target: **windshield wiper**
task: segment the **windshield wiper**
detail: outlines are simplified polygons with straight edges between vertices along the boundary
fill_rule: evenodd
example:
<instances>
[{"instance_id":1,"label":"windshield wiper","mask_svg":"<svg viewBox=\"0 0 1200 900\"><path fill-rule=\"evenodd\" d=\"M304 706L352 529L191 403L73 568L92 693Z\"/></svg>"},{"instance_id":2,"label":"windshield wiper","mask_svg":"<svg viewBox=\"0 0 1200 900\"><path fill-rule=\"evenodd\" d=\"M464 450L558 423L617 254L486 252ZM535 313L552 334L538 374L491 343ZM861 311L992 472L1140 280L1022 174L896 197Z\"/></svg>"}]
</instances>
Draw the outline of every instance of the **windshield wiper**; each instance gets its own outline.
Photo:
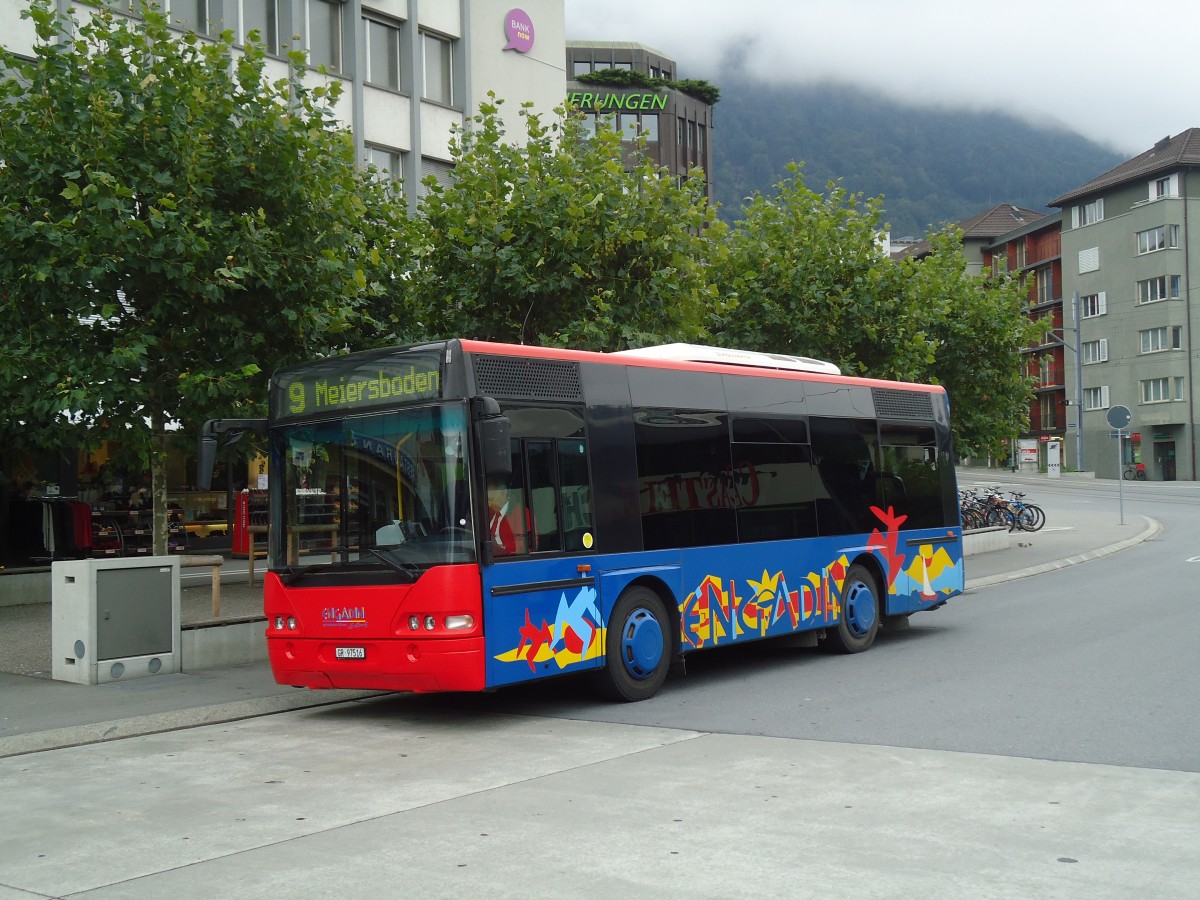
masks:
<instances>
[{"instance_id":1,"label":"windshield wiper","mask_svg":"<svg viewBox=\"0 0 1200 900\"><path fill-rule=\"evenodd\" d=\"M388 566L394 570L409 577L413 583L418 580L420 576L420 570L410 564L404 563L389 556L379 549L371 547L365 547L361 549L371 554Z\"/></svg>"},{"instance_id":2,"label":"windshield wiper","mask_svg":"<svg viewBox=\"0 0 1200 900\"><path fill-rule=\"evenodd\" d=\"M350 562L339 562L335 560L331 562L297 568L288 567L280 572L280 577L284 584L292 584L309 575L351 566ZM343 545L330 548L330 552L335 558L338 554L349 553L352 548Z\"/></svg>"}]
</instances>

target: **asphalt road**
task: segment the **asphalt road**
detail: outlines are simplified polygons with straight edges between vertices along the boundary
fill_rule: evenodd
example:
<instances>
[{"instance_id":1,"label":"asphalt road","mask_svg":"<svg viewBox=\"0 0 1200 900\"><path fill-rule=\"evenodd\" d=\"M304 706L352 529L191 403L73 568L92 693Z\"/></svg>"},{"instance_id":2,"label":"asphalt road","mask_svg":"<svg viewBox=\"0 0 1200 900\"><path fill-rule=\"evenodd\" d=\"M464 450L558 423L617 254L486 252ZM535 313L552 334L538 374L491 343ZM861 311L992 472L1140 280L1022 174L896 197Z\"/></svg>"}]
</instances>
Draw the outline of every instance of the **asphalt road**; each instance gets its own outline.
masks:
<instances>
[{"instance_id":1,"label":"asphalt road","mask_svg":"<svg viewBox=\"0 0 1200 900\"><path fill-rule=\"evenodd\" d=\"M1197 731L1196 515L1196 489L1139 484L1125 511L1153 516L1167 526L1158 539L1081 565L971 592L856 657L771 646L757 654L737 648L700 657L652 701L622 706L593 702L567 680L467 698L391 696L0 760L0 900L41 896L95 897L450 897L966 897L1193 898L1200 880L1200 735ZM1034 490L1052 518L1056 506L1115 516L1117 496L1105 485L1044 487Z\"/></svg>"},{"instance_id":2,"label":"asphalt road","mask_svg":"<svg viewBox=\"0 0 1200 900\"><path fill-rule=\"evenodd\" d=\"M487 697L462 697L452 701L458 708L738 734L955 751L1200 772L1200 620L1194 610L1195 584L1200 574L1200 489L1139 484L1137 494L1126 485L1125 516L1149 515L1166 525L1159 538L1109 557L1027 579L975 589L937 611L913 616L909 631L882 635L870 652L849 657L784 647L732 647L689 659L687 678L669 680L661 695L634 705L581 702L576 685L549 683ZM1026 482L1032 497L1045 505L1053 522L1055 510L1069 508L1115 519L1121 514L1111 485L1065 484L1048 488L1043 480Z\"/></svg>"}]
</instances>

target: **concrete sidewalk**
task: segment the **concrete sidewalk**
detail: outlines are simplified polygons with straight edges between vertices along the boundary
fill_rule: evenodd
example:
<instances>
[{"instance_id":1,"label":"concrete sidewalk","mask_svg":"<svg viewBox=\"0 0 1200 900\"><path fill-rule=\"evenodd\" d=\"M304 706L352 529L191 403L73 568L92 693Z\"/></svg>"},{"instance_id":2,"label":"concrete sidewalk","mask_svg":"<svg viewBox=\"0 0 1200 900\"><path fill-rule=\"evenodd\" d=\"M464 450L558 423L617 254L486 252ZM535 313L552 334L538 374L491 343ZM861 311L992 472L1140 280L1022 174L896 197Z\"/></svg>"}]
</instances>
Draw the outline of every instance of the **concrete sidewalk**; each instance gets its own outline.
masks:
<instances>
[{"instance_id":1,"label":"concrete sidewalk","mask_svg":"<svg viewBox=\"0 0 1200 900\"><path fill-rule=\"evenodd\" d=\"M275 684L268 663L221 667L91 686L55 681L50 678L50 605L32 606L0 607L0 757L229 721L295 709L333 704L378 695L367 691L308 691ZM1099 523L1093 515L1057 513L1042 531L1031 534L1013 533L1008 549L966 557L967 590L1026 577L1110 554L1150 539L1162 530L1156 521L1135 515L1124 525ZM231 616L261 614L262 585L234 584L223 585L222 612ZM206 585L183 590L184 623L205 618L210 594Z\"/></svg>"}]
</instances>

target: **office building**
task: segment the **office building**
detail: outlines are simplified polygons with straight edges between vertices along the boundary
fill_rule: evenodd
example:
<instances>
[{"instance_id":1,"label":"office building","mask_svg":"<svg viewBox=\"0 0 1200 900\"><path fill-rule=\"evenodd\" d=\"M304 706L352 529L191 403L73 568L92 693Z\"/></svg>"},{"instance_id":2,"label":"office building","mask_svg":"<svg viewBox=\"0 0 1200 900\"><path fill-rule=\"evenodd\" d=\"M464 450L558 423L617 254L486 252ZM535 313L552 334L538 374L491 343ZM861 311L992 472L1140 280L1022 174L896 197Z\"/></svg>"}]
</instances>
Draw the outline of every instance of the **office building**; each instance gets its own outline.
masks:
<instances>
[{"instance_id":1,"label":"office building","mask_svg":"<svg viewBox=\"0 0 1200 900\"><path fill-rule=\"evenodd\" d=\"M697 167L708 173L712 172L713 105L704 99L674 85L680 81L677 63L661 51L633 42L566 41L567 84L566 101L586 114L588 127L594 130L598 119L619 130L630 140L629 153L633 152L632 138L640 131L646 138L645 154L679 178L687 177L688 172ZM608 70L635 73L628 84L605 84L586 81L588 77ZM706 174L707 196L710 202L713 196L711 177Z\"/></svg>"}]
</instances>

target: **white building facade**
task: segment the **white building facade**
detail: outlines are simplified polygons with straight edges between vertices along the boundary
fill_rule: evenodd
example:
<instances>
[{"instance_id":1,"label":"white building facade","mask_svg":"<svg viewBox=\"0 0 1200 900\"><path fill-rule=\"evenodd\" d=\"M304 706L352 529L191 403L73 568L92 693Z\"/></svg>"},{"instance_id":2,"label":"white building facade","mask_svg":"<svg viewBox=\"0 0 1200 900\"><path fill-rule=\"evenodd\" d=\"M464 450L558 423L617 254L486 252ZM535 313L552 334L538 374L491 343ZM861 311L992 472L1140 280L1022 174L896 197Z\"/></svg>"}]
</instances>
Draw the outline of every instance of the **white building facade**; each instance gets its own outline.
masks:
<instances>
[{"instance_id":1,"label":"white building facade","mask_svg":"<svg viewBox=\"0 0 1200 900\"><path fill-rule=\"evenodd\" d=\"M345 86L335 114L353 132L358 157L403 180L412 209L420 195L419 181L428 175L443 176L450 168L449 140L452 126L471 117L491 92L505 101L502 111L514 141L523 136L516 113L526 100L545 117L564 102L566 79L564 0L519 0L523 6L515 8L512 0L158 0L174 27L204 35L232 31L239 46L256 30L270 58L268 77L283 77L287 72L286 53L303 49L314 69L307 77L314 82L338 78ZM6 0L0 4L0 37L8 48L20 54L30 54L36 37L31 20L20 18L27 0ZM107 5L136 17L142 0L112 0ZM54 0L61 12L73 7L78 17L88 16L87 6L77 0Z\"/></svg>"}]
</instances>

